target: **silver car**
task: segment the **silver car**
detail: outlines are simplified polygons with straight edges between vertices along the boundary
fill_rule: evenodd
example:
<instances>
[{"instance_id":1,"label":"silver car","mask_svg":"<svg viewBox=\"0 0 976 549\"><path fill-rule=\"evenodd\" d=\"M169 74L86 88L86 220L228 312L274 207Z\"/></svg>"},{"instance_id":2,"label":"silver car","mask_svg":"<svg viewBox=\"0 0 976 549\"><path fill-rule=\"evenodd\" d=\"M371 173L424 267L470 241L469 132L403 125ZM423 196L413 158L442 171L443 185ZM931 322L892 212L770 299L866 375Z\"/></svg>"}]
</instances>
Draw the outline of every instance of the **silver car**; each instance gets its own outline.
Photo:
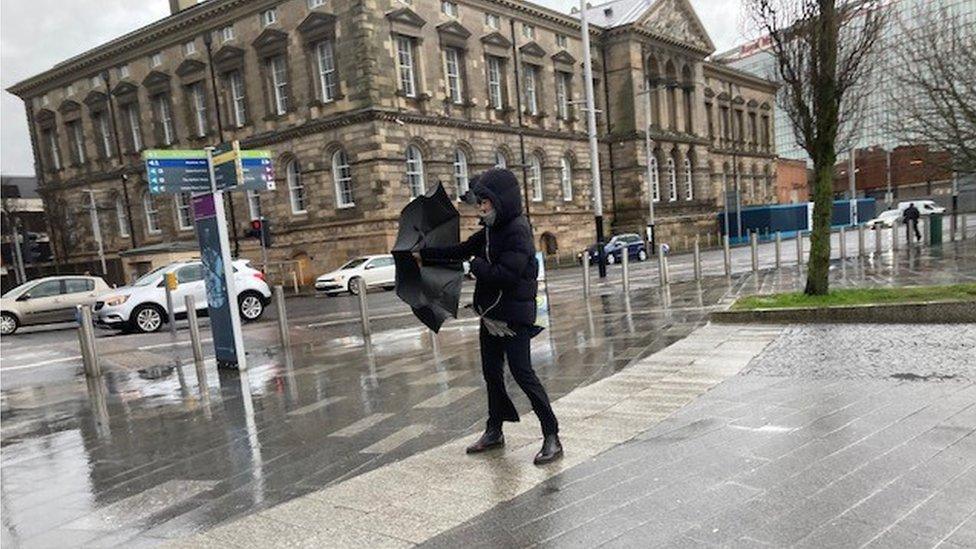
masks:
<instances>
[{"instance_id":1,"label":"silver car","mask_svg":"<svg viewBox=\"0 0 976 549\"><path fill-rule=\"evenodd\" d=\"M77 305L86 304L94 305L97 295L110 289L102 278L91 276L57 276L33 280L12 289L0 297L0 335L12 335L21 326L73 321L75 317Z\"/></svg>"}]
</instances>

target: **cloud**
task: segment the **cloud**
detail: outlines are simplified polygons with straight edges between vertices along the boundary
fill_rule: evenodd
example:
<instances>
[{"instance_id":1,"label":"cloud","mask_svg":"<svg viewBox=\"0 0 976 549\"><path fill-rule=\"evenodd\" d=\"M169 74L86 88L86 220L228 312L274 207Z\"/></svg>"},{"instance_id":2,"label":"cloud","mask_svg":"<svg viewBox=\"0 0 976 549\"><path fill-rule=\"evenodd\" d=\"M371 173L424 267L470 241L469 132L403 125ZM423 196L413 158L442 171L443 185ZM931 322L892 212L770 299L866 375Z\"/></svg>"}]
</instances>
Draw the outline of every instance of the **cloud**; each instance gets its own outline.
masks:
<instances>
[{"instance_id":1,"label":"cloud","mask_svg":"<svg viewBox=\"0 0 976 549\"><path fill-rule=\"evenodd\" d=\"M37 74L64 60L166 16L168 12L168 1L134 2L126 0L3 0L0 21L0 83L4 89L24 79ZM24 106L19 98L3 91L0 96L0 169L6 174L33 174L34 168ZM740 3L732 0L690 0L719 51L727 50L743 40ZM566 13L579 4L571 0L535 0L543 5Z\"/></svg>"}]
</instances>

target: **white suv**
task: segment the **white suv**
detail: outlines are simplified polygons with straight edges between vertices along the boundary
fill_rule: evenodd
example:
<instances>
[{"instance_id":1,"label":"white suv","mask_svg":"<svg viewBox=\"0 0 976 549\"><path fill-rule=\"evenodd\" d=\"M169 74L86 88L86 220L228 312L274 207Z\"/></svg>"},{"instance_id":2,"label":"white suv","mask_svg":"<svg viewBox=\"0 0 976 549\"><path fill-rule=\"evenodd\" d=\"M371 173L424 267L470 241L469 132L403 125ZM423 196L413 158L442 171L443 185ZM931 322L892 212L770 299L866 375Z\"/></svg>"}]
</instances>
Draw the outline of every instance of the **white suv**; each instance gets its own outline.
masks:
<instances>
[{"instance_id":1,"label":"white suv","mask_svg":"<svg viewBox=\"0 0 976 549\"><path fill-rule=\"evenodd\" d=\"M382 287L388 290L394 288L396 275L394 259L392 255L382 255L364 256L351 260L337 270L323 275L317 278L315 284L316 290L327 295L334 295L344 292L348 292L355 295L358 291L358 280L365 280L367 287Z\"/></svg>"},{"instance_id":2,"label":"white suv","mask_svg":"<svg viewBox=\"0 0 976 549\"><path fill-rule=\"evenodd\" d=\"M99 296L95 306L95 322L99 327L146 332L156 332L168 321L166 307L165 274L175 271L179 287L173 293L174 314L178 318L185 318L186 310L184 296L193 294L198 314L207 312L207 298L204 278L205 269L199 260L172 263L146 274L129 286L119 288ZM244 322L257 320L271 300L271 292L263 273L250 267L247 260L237 260L233 262L241 318Z\"/></svg>"}]
</instances>

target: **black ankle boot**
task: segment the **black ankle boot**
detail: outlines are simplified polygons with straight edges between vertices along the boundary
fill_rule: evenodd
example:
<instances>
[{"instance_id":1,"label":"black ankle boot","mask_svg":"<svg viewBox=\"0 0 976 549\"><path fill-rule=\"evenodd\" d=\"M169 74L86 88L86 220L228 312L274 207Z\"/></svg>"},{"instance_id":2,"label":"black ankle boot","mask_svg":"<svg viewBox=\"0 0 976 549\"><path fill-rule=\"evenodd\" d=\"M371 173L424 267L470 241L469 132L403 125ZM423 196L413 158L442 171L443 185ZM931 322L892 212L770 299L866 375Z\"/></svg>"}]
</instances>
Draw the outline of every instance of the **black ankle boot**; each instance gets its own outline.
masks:
<instances>
[{"instance_id":1,"label":"black ankle boot","mask_svg":"<svg viewBox=\"0 0 976 549\"><path fill-rule=\"evenodd\" d=\"M557 434L553 434L544 436L544 441L541 449L534 459L534 464L539 465L550 463L557 460L563 456L563 449Z\"/></svg>"},{"instance_id":2,"label":"black ankle boot","mask_svg":"<svg viewBox=\"0 0 976 549\"><path fill-rule=\"evenodd\" d=\"M491 428L489 427L477 441L466 448L466 454L474 454L483 452L495 448L503 447L505 442L501 428Z\"/></svg>"}]
</instances>

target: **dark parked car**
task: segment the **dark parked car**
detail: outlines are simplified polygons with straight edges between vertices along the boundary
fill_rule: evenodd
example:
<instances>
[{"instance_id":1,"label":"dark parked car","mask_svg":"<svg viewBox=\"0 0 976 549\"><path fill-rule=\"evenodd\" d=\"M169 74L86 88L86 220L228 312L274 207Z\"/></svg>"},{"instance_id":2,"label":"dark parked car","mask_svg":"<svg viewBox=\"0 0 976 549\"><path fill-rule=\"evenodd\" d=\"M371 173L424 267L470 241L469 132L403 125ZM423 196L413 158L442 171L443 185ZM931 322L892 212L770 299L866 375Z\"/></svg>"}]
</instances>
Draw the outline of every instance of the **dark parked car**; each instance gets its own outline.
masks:
<instances>
[{"instance_id":1,"label":"dark parked car","mask_svg":"<svg viewBox=\"0 0 976 549\"><path fill-rule=\"evenodd\" d=\"M624 249L628 250L628 255L631 260L636 259L640 261L646 260L648 256L643 239L638 235L634 233L630 233L613 236L604 248L608 264L614 264L621 261ZM590 256L590 263L594 264L598 262L598 252L597 245L595 244L588 248L587 252ZM582 254L579 254L578 261L582 262Z\"/></svg>"}]
</instances>

